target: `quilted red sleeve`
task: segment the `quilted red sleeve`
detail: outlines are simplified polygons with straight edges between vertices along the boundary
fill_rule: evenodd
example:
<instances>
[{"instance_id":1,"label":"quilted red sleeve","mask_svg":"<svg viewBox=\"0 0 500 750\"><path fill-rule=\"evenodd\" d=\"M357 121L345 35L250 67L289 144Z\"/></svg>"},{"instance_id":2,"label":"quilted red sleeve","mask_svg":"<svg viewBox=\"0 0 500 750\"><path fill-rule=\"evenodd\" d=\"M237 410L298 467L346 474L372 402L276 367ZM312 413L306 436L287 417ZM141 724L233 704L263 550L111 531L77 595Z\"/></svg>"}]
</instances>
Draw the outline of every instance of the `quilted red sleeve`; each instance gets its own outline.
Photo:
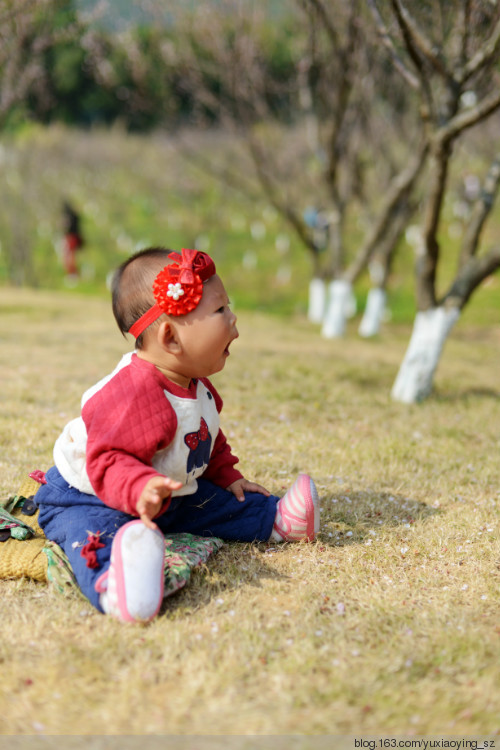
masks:
<instances>
[{"instance_id":1,"label":"quilted red sleeve","mask_svg":"<svg viewBox=\"0 0 500 750\"><path fill-rule=\"evenodd\" d=\"M109 383L88 400L81 413L87 430L87 447L86 456L88 476L96 494L107 505L137 516L136 505L147 480L160 474L152 467L152 459L156 452L166 447L172 441L177 425L177 417L159 385L145 389L140 374L126 367Z\"/></svg>"},{"instance_id":2,"label":"quilted red sleeve","mask_svg":"<svg viewBox=\"0 0 500 750\"><path fill-rule=\"evenodd\" d=\"M232 452L222 430L219 431L215 441L209 464L203 475L204 478L209 480L221 487L226 488L238 479L244 477L234 466L240 460ZM203 382L213 395L216 405L217 410L220 414L223 404L222 399L213 385L208 379L203 379Z\"/></svg>"}]
</instances>

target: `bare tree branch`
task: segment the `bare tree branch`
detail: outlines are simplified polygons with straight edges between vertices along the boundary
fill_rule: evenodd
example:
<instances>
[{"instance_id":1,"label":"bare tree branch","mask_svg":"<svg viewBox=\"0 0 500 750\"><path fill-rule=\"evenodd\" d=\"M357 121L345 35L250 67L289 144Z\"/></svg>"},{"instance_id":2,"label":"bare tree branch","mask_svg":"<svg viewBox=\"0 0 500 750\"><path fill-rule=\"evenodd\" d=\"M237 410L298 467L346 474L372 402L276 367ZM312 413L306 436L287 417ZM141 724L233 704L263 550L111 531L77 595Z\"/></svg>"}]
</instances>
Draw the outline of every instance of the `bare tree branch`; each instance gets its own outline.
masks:
<instances>
[{"instance_id":1,"label":"bare tree branch","mask_svg":"<svg viewBox=\"0 0 500 750\"><path fill-rule=\"evenodd\" d=\"M380 288L385 289L388 282L397 246L402 236L418 206L418 200L414 195L410 199L397 206L396 210L387 233L380 243L374 256L383 268L382 278L380 280Z\"/></svg>"},{"instance_id":2,"label":"bare tree branch","mask_svg":"<svg viewBox=\"0 0 500 750\"><path fill-rule=\"evenodd\" d=\"M269 162L262 150L260 144L257 139L250 134L248 138L248 142L253 160L261 183L270 202L276 209L287 221L294 230L303 243L315 257L317 254L317 248L311 235L305 223L300 215L287 200L281 197L279 188L274 182L267 167Z\"/></svg>"},{"instance_id":3,"label":"bare tree branch","mask_svg":"<svg viewBox=\"0 0 500 750\"><path fill-rule=\"evenodd\" d=\"M462 11L459 15L460 31L460 37L461 41L459 55L460 53L460 67L464 69L468 59L470 34L471 4L472 0L464 0Z\"/></svg>"},{"instance_id":4,"label":"bare tree branch","mask_svg":"<svg viewBox=\"0 0 500 750\"><path fill-rule=\"evenodd\" d=\"M377 6L375 0L367 0L368 4L373 16L378 32L383 44L389 52L392 58L395 67L412 88L418 90L421 84L419 78L413 74L411 70L405 65L403 60L397 52L394 41L389 32L388 29L381 16Z\"/></svg>"},{"instance_id":5,"label":"bare tree branch","mask_svg":"<svg viewBox=\"0 0 500 750\"><path fill-rule=\"evenodd\" d=\"M500 267L500 246L497 246L481 257L474 257L470 259L460 271L455 279L446 295L439 302L440 305L450 305L455 306L461 309L465 306L473 292L480 284Z\"/></svg>"},{"instance_id":6,"label":"bare tree branch","mask_svg":"<svg viewBox=\"0 0 500 750\"><path fill-rule=\"evenodd\" d=\"M492 92L489 96L472 108L468 110L463 111L451 118L447 124L436 131L436 139L444 141L449 141L457 137L460 133L482 121L500 107L500 90Z\"/></svg>"},{"instance_id":7,"label":"bare tree branch","mask_svg":"<svg viewBox=\"0 0 500 750\"><path fill-rule=\"evenodd\" d=\"M474 56L463 66L463 70L459 78L459 82L463 84L479 70L483 68L494 59L497 54L500 47L500 18L493 29L489 38L478 50Z\"/></svg>"},{"instance_id":8,"label":"bare tree branch","mask_svg":"<svg viewBox=\"0 0 500 750\"><path fill-rule=\"evenodd\" d=\"M337 172L339 164L339 135L345 119L355 79L356 57L354 53L359 35L357 22L358 6L357 0L349 4L349 14L346 26L345 41L341 44L335 25L322 0L301 0L303 8L311 7L318 15L321 23L326 30L331 44L331 55L336 57L339 63L337 67L338 73L335 83L335 102L330 115L330 131L327 141L327 167L325 175L332 197L338 207L340 199L337 187Z\"/></svg>"},{"instance_id":9,"label":"bare tree branch","mask_svg":"<svg viewBox=\"0 0 500 750\"><path fill-rule=\"evenodd\" d=\"M391 2L397 23L398 23L407 52L415 67L421 86L421 93L425 102L425 107L422 107L422 119L426 120L432 116L434 109L433 95L430 81L425 69L422 58L401 13L401 8L397 0L391 0Z\"/></svg>"},{"instance_id":10,"label":"bare tree branch","mask_svg":"<svg viewBox=\"0 0 500 750\"><path fill-rule=\"evenodd\" d=\"M483 188L479 197L475 202L462 243L462 248L459 263L459 269L465 266L469 259L475 255L477 251L482 230L487 219L494 205L498 191L500 182L500 154L497 154L491 165L484 182Z\"/></svg>"},{"instance_id":11,"label":"bare tree branch","mask_svg":"<svg viewBox=\"0 0 500 750\"><path fill-rule=\"evenodd\" d=\"M214 176L222 183L238 191L242 196L256 202L259 198L259 192L255 185L248 179L247 175L242 174L241 170L231 168L227 166L214 163L204 152L196 151L188 146L178 149L184 159L192 164L206 174Z\"/></svg>"},{"instance_id":12,"label":"bare tree branch","mask_svg":"<svg viewBox=\"0 0 500 750\"><path fill-rule=\"evenodd\" d=\"M392 4L399 24L402 32L407 42L407 48L418 68L421 69L421 58L425 59L444 79L448 78L450 74L447 68L445 60L440 50L432 45L430 41L419 28L416 22L403 4L402 0L392 0Z\"/></svg>"},{"instance_id":13,"label":"bare tree branch","mask_svg":"<svg viewBox=\"0 0 500 750\"><path fill-rule=\"evenodd\" d=\"M345 278L353 284L362 272L384 238L390 230L396 215L403 215L399 207L409 203L409 195L423 169L428 151L428 144L423 141L414 157L403 171L395 176L389 187L382 207L379 212L376 220L373 224L359 252L345 273ZM397 241L396 235L393 241Z\"/></svg>"},{"instance_id":14,"label":"bare tree branch","mask_svg":"<svg viewBox=\"0 0 500 750\"><path fill-rule=\"evenodd\" d=\"M322 0L299 0L302 7L307 11L308 5L316 11L324 26L330 39L333 49L340 49L341 46L338 32L336 27L329 15Z\"/></svg>"}]
</instances>

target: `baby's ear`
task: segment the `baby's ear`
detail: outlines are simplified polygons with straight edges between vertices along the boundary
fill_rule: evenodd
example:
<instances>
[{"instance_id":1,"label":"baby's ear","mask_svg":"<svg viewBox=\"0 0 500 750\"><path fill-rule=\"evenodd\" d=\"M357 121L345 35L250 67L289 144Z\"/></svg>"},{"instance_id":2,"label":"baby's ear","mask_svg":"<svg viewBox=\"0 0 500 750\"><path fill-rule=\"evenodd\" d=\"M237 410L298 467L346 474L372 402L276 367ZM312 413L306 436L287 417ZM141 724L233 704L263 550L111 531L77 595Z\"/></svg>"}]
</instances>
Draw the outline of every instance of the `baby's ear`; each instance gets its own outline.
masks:
<instances>
[{"instance_id":1,"label":"baby's ear","mask_svg":"<svg viewBox=\"0 0 500 750\"><path fill-rule=\"evenodd\" d=\"M170 320L163 320L160 324L157 330L157 340L162 349L171 354L178 354L181 350L180 344L175 325L172 324Z\"/></svg>"}]
</instances>

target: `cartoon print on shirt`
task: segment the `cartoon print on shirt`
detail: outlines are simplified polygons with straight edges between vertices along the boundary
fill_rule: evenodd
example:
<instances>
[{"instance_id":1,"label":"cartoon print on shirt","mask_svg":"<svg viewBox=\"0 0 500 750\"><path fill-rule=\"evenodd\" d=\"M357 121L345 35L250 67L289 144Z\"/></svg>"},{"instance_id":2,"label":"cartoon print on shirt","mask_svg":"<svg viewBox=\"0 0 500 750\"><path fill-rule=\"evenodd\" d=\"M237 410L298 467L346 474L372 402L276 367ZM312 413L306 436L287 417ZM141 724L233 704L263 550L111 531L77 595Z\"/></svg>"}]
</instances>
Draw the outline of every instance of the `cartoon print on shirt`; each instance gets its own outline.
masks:
<instances>
[{"instance_id":1,"label":"cartoon print on shirt","mask_svg":"<svg viewBox=\"0 0 500 750\"><path fill-rule=\"evenodd\" d=\"M201 417L199 430L185 435L184 440L189 449L187 461L187 472L188 476L194 470L208 466L210 455L212 442L212 438L207 424L203 417Z\"/></svg>"}]
</instances>

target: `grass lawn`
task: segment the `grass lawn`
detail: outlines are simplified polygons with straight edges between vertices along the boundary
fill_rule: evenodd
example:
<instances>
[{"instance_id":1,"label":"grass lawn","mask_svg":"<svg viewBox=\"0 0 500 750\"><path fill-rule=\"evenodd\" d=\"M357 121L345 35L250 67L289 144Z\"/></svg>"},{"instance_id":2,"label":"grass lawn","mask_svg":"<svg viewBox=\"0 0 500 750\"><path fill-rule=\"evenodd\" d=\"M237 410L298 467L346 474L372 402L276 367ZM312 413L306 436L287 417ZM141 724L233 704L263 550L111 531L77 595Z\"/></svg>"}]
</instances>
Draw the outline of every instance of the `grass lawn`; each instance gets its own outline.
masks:
<instances>
[{"instance_id":1,"label":"grass lawn","mask_svg":"<svg viewBox=\"0 0 500 750\"><path fill-rule=\"evenodd\" d=\"M435 395L417 407L391 403L389 391L407 345L410 327L392 324L376 341L358 341L353 328L344 341L325 341L301 315L287 320L247 312L239 314L240 335L225 370L213 379L225 401L222 425L246 475L280 494L301 470L315 477L322 502L321 533L314 544L228 544L193 576L190 586L165 602L161 615L149 626L126 626L100 615L78 596L64 598L49 587L26 580L0 581L1 734L129 734L336 735L377 733L451 735L500 733L499 516L500 485L499 450L500 406L498 376L499 329L460 324L450 338L436 377ZM3 498L14 493L28 470L50 467L53 442L64 424L78 413L81 392L111 369L128 346L115 328L108 302L95 297L4 288L0 289L0 488Z\"/></svg>"}]
</instances>

